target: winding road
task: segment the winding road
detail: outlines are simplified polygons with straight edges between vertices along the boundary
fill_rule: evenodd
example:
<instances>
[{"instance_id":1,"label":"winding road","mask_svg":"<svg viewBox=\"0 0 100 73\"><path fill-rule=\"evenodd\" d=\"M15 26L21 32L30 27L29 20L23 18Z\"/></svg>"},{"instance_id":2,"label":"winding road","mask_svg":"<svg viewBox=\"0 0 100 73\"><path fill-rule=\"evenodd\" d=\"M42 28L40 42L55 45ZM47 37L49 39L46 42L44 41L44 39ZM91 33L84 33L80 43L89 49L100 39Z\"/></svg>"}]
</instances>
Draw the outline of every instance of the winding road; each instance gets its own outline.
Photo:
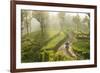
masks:
<instances>
[{"instance_id":1,"label":"winding road","mask_svg":"<svg viewBox=\"0 0 100 73\"><path fill-rule=\"evenodd\" d=\"M77 57L73 50L72 49L70 45L69 44L69 48L66 48L65 42L61 47L58 48L58 51L62 51L64 55L70 56L76 58Z\"/></svg>"}]
</instances>

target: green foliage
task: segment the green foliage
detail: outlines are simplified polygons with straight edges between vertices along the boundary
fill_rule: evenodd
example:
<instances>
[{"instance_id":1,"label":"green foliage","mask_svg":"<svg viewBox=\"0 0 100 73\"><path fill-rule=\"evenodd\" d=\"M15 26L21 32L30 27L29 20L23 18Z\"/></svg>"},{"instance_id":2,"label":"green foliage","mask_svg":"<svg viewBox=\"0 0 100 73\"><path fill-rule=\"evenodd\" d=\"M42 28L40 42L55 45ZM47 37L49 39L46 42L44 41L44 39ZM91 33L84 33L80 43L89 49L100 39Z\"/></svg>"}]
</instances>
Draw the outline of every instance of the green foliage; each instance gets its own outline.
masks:
<instances>
[{"instance_id":1,"label":"green foliage","mask_svg":"<svg viewBox=\"0 0 100 73\"><path fill-rule=\"evenodd\" d=\"M65 55L64 56L63 51L58 51L55 55L55 61L64 61L69 60L73 60L74 58L67 55Z\"/></svg>"},{"instance_id":2,"label":"green foliage","mask_svg":"<svg viewBox=\"0 0 100 73\"><path fill-rule=\"evenodd\" d=\"M73 43L73 50L77 53L78 57L78 59L89 59L90 57L90 44L89 39L85 40L83 39L79 40L81 39L77 40L77 42Z\"/></svg>"},{"instance_id":3,"label":"green foliage","mask_svg":"<svg viewBox=\"0 0 100 73\"><path fill-rule=\"evenodd\" d=\"M74 58L69 56L64 55L62 51L54 52L56 51L50 50L45 51L47 50L43 50L41 53L41 58L43 62L48 61L50 62L55 61L63 61L70 60L74 60Z\"/></svg>"},{"instance_id":4,"label":"green foliage","mask_svg":"<svg viewBox=\"0 0 100 73\"><path fill-rule=\"evenodd\" d=\"M70 55L65 55L63 51L59 51L57 50L67 42L69 41L72 45L70 46L75 53L77 57L78 60L82 60L89 59L90 57L90 40L89 35L90 37L89 26L89 16L86 15L83 19L80 15L80 13L76 13L76 15L71 15L72 13L71 14L66 12L56 12L56 15L52 14L53 12L50 14L46 11L32 11L22 10L21 15L21 35L22 33L21 40L21 62L26 62L24 63L31 62L44 62L51 61L49 62L56 61L63 61L72 60L76 60L76 58ZM33 32L31 27L37 27L39 28L39 30L33 30ZM33 17L36 21L33 20L34 23L32 23L32 19ZM40 24L37 26L37 23ZM37 22L36 24L35 23L35 22ZM67 48L62 48L65 49Z\"/></svg>"},{"instance_id":5,"label":"green foliage","mask_svg":"<svg viewBox=\"0 0 100 73\"><path fill-rule=\"evenodd\" d=\"M59 35L54 38L47 43L47 45L43 46L42 50L43 49L51 49L57 45L55 44L58 44L65 36L63 32L60 32Z\"/></svg>"},{"instance_id":6,"label":"green foliage","mask_svg":"<svg viewBox=\"0 0 100 73\"><path fill-rule=\"evenodd\" d=\"M21 52L22 58L22 62L40 62L55 61L62 61L71 60L75 60L75 58L68 55L64 55L62 51L59 51L55 52L55 51L57 48L57 43L59 48L59 42L61 42L62 38L63 40L65 36L66 37L64 33L65 32L61 32L56 35L58 36L54 36L50 37L46 40L42 39L43 37L42 38L39 32L36 32L32 33L34 32L30 33L29 35L24 35L26 36L22 37L22 42L21 46L22 50L21 49L22 54ZM90 46L89 48L90 44L89 39L77 39L77 41L75 42L73 42L72 47L74 51L77 55L77 59L80 60L89 59L90 57ZM84 33L77 33L81 35ZM50 35L53 33L48 34Z\"/></svg>"},{"instance_id":7,"label":"green foliage","mask_svg":"<svg viewBox=\"0 0 100 73\"><path fill-rule=\"evenodd\" d=\"M22 42L21 47L21 58L22 56L21 60L22 58L22 62L35 62L40 61L39 53L40 53L41 44L39 43L41 43L40 39L41 41L40 34L39 32L32 32L34 33L27 34L23 37L22 38L21 44ZM34 34L34 35L33 36L33 34ZM34 38L34 39L33 40L33 38ZM38 39L40 40L37 40Z\"/></svg>"}]
</instances>

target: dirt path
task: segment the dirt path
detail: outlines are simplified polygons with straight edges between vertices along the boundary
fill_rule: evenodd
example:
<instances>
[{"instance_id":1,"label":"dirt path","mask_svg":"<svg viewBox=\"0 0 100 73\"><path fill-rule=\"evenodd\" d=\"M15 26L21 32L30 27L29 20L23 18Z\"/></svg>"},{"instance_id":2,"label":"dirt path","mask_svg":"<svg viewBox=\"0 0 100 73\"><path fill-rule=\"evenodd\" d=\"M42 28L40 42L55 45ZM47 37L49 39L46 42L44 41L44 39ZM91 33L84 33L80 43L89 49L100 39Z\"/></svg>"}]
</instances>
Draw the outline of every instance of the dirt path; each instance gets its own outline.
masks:
<instances>
[{"instance_id":1,"label":"dirt path","mask_svg":"<svg viewBox=\"0 0 100 73\"><path fill-rule=\"evenodd\" d=\"M77 56L74 52L71 46L68 47L70 48L66 48L65 42L61 47L58 48L58 51L62 51L64 55L70 56L76 58L77 58Z\"/></svg>"}]
</instances>

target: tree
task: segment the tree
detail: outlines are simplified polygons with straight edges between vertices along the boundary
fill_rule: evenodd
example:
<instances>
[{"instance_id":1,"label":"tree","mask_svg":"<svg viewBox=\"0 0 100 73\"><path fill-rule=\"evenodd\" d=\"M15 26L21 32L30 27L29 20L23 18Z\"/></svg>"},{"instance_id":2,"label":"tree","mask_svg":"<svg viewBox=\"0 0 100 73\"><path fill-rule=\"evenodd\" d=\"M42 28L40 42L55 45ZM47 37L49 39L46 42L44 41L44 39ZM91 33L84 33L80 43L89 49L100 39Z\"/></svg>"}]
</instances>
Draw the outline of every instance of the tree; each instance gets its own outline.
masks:
<instances>
[{"instance_id":1,"label":"tree","mask_svg":"<svg viewBox=\"0 0 100 73\"><path fill-rule=\"evenodd\" d=\"M37 19L40 23L41 31L43 37L44 35L45 31L46 33L46 29L48 22L47 24L48 18L48 12L40 11L33 11L32 14L33 17Z\"/></svg>"},{"instance_id":2,"label":"tree","mask_svg":"<svg viewBox=\"0 0 100 73\"><path fill-rule=\"evenodd\" d=\"M64 28L65 22L65 16L66 16L65 12L59 12L58 16L60 20L61 32Z\"/></svg>"},{"instance_id":3,"label":"tree","mask_svg":"<svg viewBox=\"0 0 100 73\"><path fill-rule=\"evenodd\" d=\"M31 32L31 23L30 23L32 18L31 15L30 11L24 10L22 10L21 13L21 29L22 35L25 34L27 34Z\"/></svg>"},{"instance_id":4,"label":"tree","mask_svg":"<svg viewBox=\"0 0 100 73\"><path fill-rule=\"evenodd\" d=\"M81 20L79 14L77 14L77 15L73 17L73 22L75 23L76 27L76 31L79 32L80 30Z\"/></svg>"},{"instance_id":5,"label":"tree","mask_svg":"<svg viewBox=\"0 0 100 73\"><path fill-rule=\"evenodd\" d=\"M89 31L90 25L89 17L86 15L83 20L83 22L88 31Z\"/></svg>"}]
</instances>

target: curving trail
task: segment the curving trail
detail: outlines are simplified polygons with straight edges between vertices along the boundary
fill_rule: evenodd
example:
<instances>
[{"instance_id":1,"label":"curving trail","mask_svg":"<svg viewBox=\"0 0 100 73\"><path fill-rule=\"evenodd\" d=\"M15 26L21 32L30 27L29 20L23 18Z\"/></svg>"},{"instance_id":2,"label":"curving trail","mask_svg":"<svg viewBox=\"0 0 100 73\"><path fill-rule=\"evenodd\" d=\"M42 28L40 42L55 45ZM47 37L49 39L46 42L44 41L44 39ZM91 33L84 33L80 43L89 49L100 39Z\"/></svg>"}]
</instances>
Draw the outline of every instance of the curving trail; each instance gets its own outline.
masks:
<instances>
[{"instance_id":1,"label":"curving trail","mask_svg":"<svg viewBox=\"0 0 100 73\"><path fill-rule=\"evenodd\" d=\"M58 51L62 51L64 55L70 56L76 58L77 58L77 55L76 55L70 45L69 48L64 47L66 46L65 43L60 47L59 46Z\"/></svg>"}]
</instances>

